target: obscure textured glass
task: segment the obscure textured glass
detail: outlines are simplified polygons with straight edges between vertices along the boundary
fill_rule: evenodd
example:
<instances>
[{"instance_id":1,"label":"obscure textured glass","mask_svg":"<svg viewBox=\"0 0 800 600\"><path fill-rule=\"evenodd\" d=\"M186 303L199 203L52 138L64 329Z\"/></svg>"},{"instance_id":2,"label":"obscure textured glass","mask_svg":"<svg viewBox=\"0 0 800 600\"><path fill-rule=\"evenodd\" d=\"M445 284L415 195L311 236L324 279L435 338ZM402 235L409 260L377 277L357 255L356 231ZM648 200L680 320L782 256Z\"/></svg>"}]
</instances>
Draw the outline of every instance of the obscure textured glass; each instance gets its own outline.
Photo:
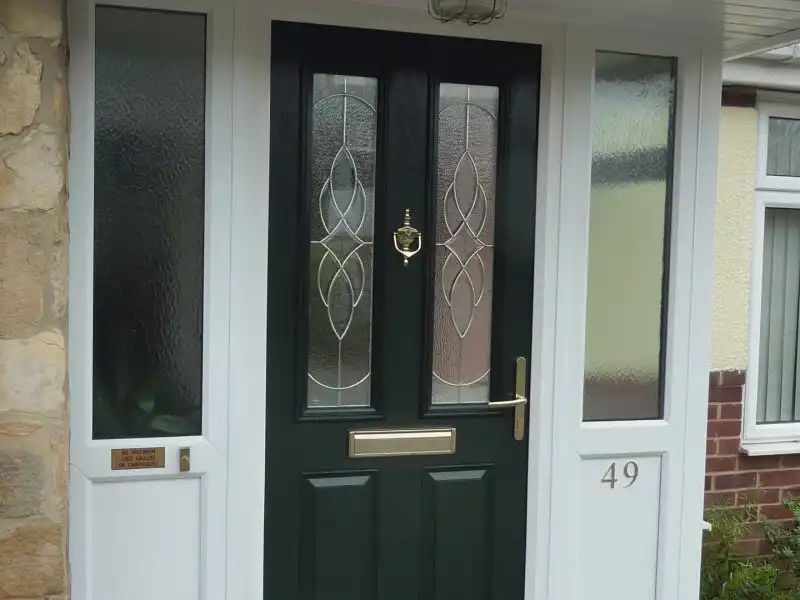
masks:
<instances>
[{"instance_id":1,"label":"obscure textured glass","mask_svg":"<svg viewBox=\"0 0 800 600\"><path fill-rule=\"evenodd\" d=\"M668 268L665 251L669 229L675 91L674 60L669 58L598 52L593 97L593 145L590 211L587 307L583 416L585 420L657 419L661 416L661 392L662 318L665 294L663 280Z\"/></svg>"},{"instance_id":2,"label":"obscure textured glass","mask_svg":"<svg viewBox=\"0 0 800 600\"><path fill-rule=\"evenodd\" d=\"M497 162L497 127L498 89L494 87L471 86L443 83L440 87L438 126L438 148L437 207L433 357L433 404L484 403L489 400L489 387L493 262L495 192Z\"/></svg>"},{"instance_id":3,"label":"obscure textured glass","mask_svg":"<svg viewBox=\"0 0 800 600\"><path fill-rule=\"evenodd\" d=\"M370 405L371 338L372 334L372 287L377 117L377 80L370 78L315 73L314 78L309 168L310 174L310 247L308 407L353 407Z\"/></svg>"},{"instance_id":4,"label":"obscure textured glass","mask_svg":"<svg viewBox=\"0 0 800 600\"><path fill-rule=\"evenodd\" d=\"M800 120L794 119L770 117L769 122L767 162L767 174L773 176L779 176L796 177L800 176Z\"/></svg>"},{"instance_id":5,"label":"obscure textured glass","mask_svg":"<svg viewBox=\"0 0 800 600\"><path fill-rule=\"evenodd\" d=\"M96 10L95 164L94 233L94 398L93 429L95 439L201 434L202 405L202 349L204 250L206 21L203 15L99 6Z\"/></svg>"}]
</instances>

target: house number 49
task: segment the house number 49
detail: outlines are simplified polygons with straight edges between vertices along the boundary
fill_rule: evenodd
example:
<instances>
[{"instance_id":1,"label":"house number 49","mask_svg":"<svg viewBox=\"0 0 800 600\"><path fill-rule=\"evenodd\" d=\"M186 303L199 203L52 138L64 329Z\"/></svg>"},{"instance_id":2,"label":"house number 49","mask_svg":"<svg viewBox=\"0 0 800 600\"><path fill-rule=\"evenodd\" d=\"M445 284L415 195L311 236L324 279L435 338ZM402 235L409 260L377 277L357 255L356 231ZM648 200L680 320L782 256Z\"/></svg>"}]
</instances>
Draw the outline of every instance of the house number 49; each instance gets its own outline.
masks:
<instances>
[{"instance_id":1,"label":"house number 49","mask_svg":"<svg viewBox=\"0 0 800 600\"><path fill-rule=\"evenodd\" d=\"M628 461L622 469L623 482L621 487L626 488L630 487L637 481L639 474L639 467L637 463L633 461ZM611 489L615 489L620 480L618 476L617 463L612 462L600 482L609 484Z\"/></svg>"}]
</instances>

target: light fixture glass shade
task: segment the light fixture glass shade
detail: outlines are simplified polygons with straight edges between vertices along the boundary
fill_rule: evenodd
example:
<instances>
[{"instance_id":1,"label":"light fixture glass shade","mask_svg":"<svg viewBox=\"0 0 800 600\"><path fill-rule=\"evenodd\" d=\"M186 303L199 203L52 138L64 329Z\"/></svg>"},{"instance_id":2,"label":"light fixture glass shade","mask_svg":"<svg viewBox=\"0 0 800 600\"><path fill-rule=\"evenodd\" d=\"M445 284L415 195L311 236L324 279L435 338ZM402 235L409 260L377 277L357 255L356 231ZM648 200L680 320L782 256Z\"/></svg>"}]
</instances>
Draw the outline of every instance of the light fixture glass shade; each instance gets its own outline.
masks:
<instances>
[{"instance_id":1,"label":"light fixture glass shade","mask_svg":"<svg viewBox=\"0 0 800 600\"><path fill-rule=\"evenodd\" d=\"M428 0L428 8L431 16L444 22L461 21L471 25L476 24L486 23L504 16L507 8L507 0Z\"/></svg>"}]
</instances>

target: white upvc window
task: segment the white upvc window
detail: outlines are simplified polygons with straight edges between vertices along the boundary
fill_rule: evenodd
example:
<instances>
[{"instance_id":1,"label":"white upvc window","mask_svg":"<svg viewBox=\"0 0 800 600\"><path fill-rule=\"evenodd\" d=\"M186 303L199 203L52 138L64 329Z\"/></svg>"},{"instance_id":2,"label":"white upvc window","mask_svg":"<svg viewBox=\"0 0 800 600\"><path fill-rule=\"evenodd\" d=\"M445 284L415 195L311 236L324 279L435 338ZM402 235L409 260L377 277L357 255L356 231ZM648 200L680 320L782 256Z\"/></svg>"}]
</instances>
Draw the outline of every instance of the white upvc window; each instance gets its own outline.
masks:
<instances>
[{"instance_id":1,"label":"white upvc window","mask_svg":"<svg viewBox=\"0 0 800 600\"><path fill-rule=\"evenodd\" d=\"M800 453L800 96L793 96L794 103L759 102L759 115L756 205L750 300L748 363L742 443L743 450L749 454L773 454Z\"/></svg>"},{"instance_id":2,"label":"white upvc window","mask_svg":"<svg viewBox=\"0 0 800 600\"><path fill-rule=\"evenodd\" d=\"M793 191L800 192L800 94L780 95L773 95L768 98L782 102L759 102L758 160L757 169L757 189L762 190Z\"/></svg>"}]
</instances>

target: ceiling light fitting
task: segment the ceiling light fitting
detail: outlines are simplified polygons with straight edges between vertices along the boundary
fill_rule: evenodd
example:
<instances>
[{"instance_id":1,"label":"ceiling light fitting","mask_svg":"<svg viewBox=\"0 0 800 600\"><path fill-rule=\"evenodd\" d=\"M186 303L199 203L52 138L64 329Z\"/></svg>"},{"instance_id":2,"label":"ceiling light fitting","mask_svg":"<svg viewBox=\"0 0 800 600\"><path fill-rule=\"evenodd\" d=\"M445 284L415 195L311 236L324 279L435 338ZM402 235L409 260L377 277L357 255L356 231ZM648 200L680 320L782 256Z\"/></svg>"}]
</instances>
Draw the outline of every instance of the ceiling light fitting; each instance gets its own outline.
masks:
<instances>
[{"instance_id":1,"label":"ceiling light fitting","mask_svg":"<svg viewBox=\"0 0 800 600\"><path fill-rule=\"evenodd\" d=\"M507 0L428 0L428 11L431 16L443 22L460 21L471 25L488 23L505 15L507 8Z\"/></svg>"}]
</instances>

